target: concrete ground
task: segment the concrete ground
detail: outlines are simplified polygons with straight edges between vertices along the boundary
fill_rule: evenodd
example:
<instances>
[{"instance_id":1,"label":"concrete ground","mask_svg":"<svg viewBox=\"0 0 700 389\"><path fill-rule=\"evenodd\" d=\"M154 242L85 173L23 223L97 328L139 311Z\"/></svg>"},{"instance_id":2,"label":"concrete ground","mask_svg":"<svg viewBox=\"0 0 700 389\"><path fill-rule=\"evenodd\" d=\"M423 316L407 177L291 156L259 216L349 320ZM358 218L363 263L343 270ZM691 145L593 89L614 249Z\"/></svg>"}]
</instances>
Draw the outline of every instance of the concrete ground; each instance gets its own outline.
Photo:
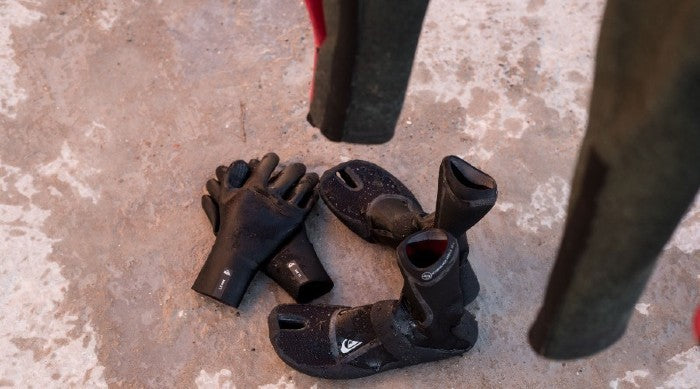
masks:
<instances>
[{"instance_id":1,"label":"concrete ground","mask_svg":"<svg viewBox=\"0 0 700 389\"><path fill-rule=\"evenodd\" d=\"M305 121L312 62L312 39L303 2L266 0L140 1L0 0L0 387L254 387L275 388L378 387L700 387L700 350L690 333L691 316L700 296L700 207L697 202L667 246L623 339L594 358L564 362L539 359L526 344L526 332L538 309L562 231L573 167L586 122L597 32L603 9L602 0L509 0L431 1L403 113L394 140L378 147L330 143ZM477 346L464 356L348 382L324 381L295 372L277 358L267 338L266 316L275 305L292 300L266 277L258 275L238 312L189 290L214 238L198 202L205 182L218 164L260 156L274 150L286 161L301 161L318 173L351 157L375 161L403 179L429 211L434 207L438 163L444 155L457 154L492 174L500 185L500 199L493 211L469 233L472 245L471 261L483 285L474 307L482 331ZM320 203L306 222L310 237L337 286L322 303L357 305L398 296L402 282L391 250L360 241Z\"/></svg>"}]
</instances>

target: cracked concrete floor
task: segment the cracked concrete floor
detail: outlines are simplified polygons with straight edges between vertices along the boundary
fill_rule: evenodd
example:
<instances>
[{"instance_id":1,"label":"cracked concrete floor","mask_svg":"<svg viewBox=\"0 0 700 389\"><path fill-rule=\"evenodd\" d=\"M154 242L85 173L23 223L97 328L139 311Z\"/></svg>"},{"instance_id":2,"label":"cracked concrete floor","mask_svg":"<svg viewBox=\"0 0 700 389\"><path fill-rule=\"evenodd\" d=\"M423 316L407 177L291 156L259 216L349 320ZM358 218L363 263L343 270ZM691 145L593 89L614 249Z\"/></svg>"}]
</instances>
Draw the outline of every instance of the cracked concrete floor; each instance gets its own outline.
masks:
<instances>
[{"instance_id":1,"label":"cracked concrete floor","mask_svg":"<svg viewBox=\"0 0 700 389\"><path fill-rule=\"evenodd\" d=\"M562 363L537 358L526 343L525 334L538 309L562 230L573 166L585 126L596 38L603 7L601 0L483 0L431 2L396 139L381 147L329 143L305 122L312 61L312 37L301 1L66 1L0 0L0 287L0 386L77 387L310 387L689 387L700 386L700 350L690 335L691 312L699 301L700 207L696 204L667 246L652 279L635 312L625 338L593 358ZM198 204L204 183L218 164L259 156L272 149L288 161L303 161L316 173L351 158L369 159L386 167L411 187L427 210L433 209L438 162L445 154L458 154L496 177L501 191L498 205L471 233L471 260L483 286L474 308L481 325L479 344L464 356L344 383L319 380L293 371L276 357L267 339L266 315L277 304L292 301L265 276L257 276L239 312L198 295L189 289L214 237ZM402 284L391 250L361 242L319 203L307 222L310 238L338 286L320 302L353 305L397 297Z\"/></svg>"}]
</instances>

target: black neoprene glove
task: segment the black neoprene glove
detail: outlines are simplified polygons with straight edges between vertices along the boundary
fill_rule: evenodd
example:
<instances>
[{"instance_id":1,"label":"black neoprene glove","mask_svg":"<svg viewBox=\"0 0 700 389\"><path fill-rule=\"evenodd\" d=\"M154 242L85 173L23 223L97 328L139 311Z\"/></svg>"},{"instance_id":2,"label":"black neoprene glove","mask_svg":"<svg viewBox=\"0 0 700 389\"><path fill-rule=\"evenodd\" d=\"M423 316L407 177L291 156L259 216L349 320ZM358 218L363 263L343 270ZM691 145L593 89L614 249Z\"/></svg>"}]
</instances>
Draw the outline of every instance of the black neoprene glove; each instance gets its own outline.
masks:
<instances>
[{"instance_id":1,"label":"black neoprene glove","mask_svg":"<svg viewBox=\"0 0 700 389\"><path fill-rule=\"evenodd\" d=\"M303 223L292 237L285 241L273 255L262 267L261 271L277 283L292 297L299 303L307 303L329 292L334 285L317 255L307 235L306 229ZM218 204L222 193L227 196L236 189L242 187L248 177L250 170L246 162L238 160L229 167L234 170L229 176L229 168L223 165L216 168L216 177L207 181L206 186L208 194L202 195L202 207L211 223L214 235L218 234L220 223L220 213ZM220 190L223 185L228 185L229 190L224 191ZM309 178L314 179L313 173ZM255 159L252 163L259 163Z\"/></svg>"},{"instance_id":2,"label":"black neoprene glove","mask_svg":"<svg viewBox=\"0 0 700 389\"><path fill-rule=\"evenodd\" d=\"M213 247L192 288L196 291L214 298L228 305L238 307L244 294L257 271L265 262L302 224L306 216L315 203L316 197L314 189L319 180L315 173L305 174L305 165L297 163L287 166L278 174L270 178L279 161L278 155L270 152L259 161L253 159L248 165L239 161L233 163L221 179L220 192L218 198L219 220L219 230ZM235 184L244 180L246 181L240 188Z\"/></svg>"}]
</instances>

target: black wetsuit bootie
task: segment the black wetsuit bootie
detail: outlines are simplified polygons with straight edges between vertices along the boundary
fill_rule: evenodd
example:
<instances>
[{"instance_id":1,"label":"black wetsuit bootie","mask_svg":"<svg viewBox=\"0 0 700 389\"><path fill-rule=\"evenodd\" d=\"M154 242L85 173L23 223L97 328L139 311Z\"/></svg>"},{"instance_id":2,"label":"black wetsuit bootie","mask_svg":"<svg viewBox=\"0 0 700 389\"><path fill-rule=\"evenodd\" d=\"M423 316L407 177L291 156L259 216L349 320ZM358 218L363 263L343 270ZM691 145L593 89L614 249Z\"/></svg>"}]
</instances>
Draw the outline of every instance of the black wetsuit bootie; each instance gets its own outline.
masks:
<instances>
[{"instance_id":1,"label":"black wetsuit bootie","mask_svg":"<svg viewBox=\"0 0 700 389\"><path fill-rule=\"evenodd\" d=\"M443 159L439 169L438 190L435 213L427 214L409 189L397 178L376 164L360 160L353 160L342 163L324 172L319 183L319 195L331 211L349 228L359 236L371 243L379 243L395 247L409 235L422 229L435 227L448 230L454 237L459 237L485 215L495 203L497 196L497 184L492 177L456 156L448 156Z\"/></svg>"},{"instance_id":2,"label":"black wetsuit bootie","mask_svg":"<svg viewBox=\"0 0 700 389\"><path fill-rule=\"evenodd\" d=\"M445 230L428 229L409 236L397 248L398 264L404 279L404 286L399 300L388 300L354 308L350 307L290 304L277 306L269 316L270 339L276 352L285 363L306 374L323 378L338 379L358 378L393 369L460 355L472 348L478 336L477 323L472 315L465 310L460 273L460 252L464 251L458 240Z\"/></svg>"},{"instance_id":3,"label":"black wetsuit bootie","mask_svg":"<svg viewBox=\"0 0 700 389\"><path fill-rule=\"evenodd\" d=\"M483 217L495 204L497 197L497 183L492 177L456 156L448 156L443 159L439 169L438 190L435 213L427 214L412 193L400 180L376 164L360 160L354 160L342 163L328 170L322 175L319 186L319 195L331 211L350 229L368 242L379 243L395 247L409 235L421 230L434 227L444 229L458 239L462 248L461 261L465 262L461 268L464 284L463 292L467 304L478 295L479 289L478 281L467 259L468 247L465 232Z\"/></svg>"}]
</instances>

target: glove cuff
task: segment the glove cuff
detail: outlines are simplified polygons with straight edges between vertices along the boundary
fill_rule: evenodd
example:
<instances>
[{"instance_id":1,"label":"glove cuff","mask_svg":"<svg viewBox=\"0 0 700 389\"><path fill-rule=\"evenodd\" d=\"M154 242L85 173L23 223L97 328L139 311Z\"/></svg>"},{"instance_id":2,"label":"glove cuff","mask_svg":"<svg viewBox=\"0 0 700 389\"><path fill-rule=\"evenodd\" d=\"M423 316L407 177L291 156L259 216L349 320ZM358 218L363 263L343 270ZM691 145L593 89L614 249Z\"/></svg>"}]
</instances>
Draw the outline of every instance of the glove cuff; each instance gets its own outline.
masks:
<instances>
[{"instance_id":1,"label":"glove cuff","mask_svg":"<svg viewBox=\"0 0 700 389\"><path fill-rule=\"evenodd\" d=\"M242 258L235 258L230 254L230 250L217 243L214 245L192 288L195 291L215 299L227 305L238 308L243 297L257 270L255 267L248 265L248 261Z\"/></svg>"}]
</instances>

